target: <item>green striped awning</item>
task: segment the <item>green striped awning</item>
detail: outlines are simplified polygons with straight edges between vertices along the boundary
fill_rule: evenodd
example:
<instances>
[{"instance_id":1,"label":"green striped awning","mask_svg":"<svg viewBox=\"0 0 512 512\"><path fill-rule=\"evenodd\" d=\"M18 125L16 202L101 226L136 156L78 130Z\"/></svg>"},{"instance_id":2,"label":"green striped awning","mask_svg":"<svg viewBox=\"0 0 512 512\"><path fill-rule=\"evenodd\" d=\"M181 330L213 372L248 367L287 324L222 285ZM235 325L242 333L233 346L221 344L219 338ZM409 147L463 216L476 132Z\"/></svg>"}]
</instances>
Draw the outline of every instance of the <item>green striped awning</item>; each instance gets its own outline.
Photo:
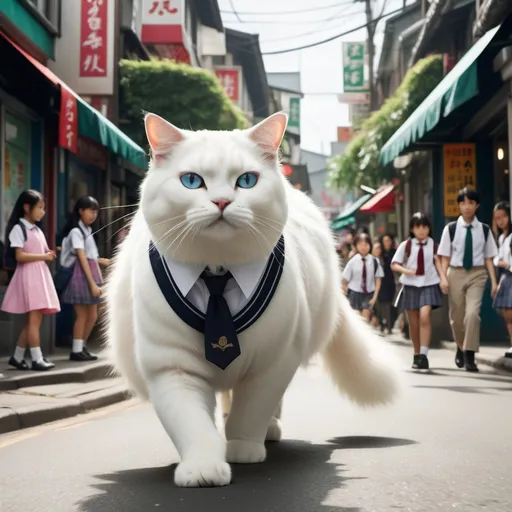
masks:
<instances>
[{"instance_id":1,"label":"green striped awning","mask_svg":"<svg viewBox=\"0 0 512 512\"><path fill-rule=\"evenodd\" d=\"M331 230L338 231L351 224L356 221L354 215L374 194L366 194L359 198L344 210L332 221L331 226Z\"/></svg>"},{"instance_id":2,"label":"green striped awning","mask_svg":"<svg viewBox=\"0 0 512 512\"><path fill-rule=\"evenodd\" d=\"M390 163L437 126L441 119L449 116L453 111L479 94L478 75L478 59L494 38L500 27L496 27L488 32L472 46L462 58L423 102L393 135L383 147L380 153L380 161L384 166Z\"/></svg>"}]
</instances>

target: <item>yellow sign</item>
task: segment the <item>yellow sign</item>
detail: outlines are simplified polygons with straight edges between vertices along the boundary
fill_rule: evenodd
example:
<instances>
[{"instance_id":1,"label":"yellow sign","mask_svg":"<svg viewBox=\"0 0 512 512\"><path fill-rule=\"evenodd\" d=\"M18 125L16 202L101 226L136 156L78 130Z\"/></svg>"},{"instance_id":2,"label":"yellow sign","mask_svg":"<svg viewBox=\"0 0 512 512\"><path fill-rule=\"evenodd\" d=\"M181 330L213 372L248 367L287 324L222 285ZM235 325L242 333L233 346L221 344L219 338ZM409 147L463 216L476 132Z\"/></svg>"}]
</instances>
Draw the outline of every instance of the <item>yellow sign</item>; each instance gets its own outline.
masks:
<instances>
[{"instance_id":1,"label":"yellow sign","mask_svg":"<svg viewBox=\"0 0 512 512\"><path fill-rule=\"evenodd\" d=\"M459 144L449 144L443 145L444 179L444 217L458 217L460 213L457 201L458 192L465 187L469 187L476 190L476 148L475 144L465 143Z\"/></svg>"}]
</instances>

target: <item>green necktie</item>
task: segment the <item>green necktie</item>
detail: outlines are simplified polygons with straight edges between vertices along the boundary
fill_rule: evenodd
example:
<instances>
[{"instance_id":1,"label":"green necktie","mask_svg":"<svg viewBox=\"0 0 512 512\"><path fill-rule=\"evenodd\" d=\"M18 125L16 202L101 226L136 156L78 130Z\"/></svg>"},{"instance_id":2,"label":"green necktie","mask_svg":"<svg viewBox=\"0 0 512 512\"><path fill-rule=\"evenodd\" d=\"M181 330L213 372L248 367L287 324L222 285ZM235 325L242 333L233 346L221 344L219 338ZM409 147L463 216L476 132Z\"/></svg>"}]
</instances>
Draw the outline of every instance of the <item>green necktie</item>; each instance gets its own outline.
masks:
<instances>
[{"instance_id":1,"label":"green necktie","mask_svg":"<svg viewBox=\"0 0 512 512\"><path fill-rule=\"evenodd\" d=\"M469 270L473 269L473 248L472 229L472 225L466 226L467 231L465 241L465 246L463 260L463 265L464 269Z\"/></svg>"}]
</instances>

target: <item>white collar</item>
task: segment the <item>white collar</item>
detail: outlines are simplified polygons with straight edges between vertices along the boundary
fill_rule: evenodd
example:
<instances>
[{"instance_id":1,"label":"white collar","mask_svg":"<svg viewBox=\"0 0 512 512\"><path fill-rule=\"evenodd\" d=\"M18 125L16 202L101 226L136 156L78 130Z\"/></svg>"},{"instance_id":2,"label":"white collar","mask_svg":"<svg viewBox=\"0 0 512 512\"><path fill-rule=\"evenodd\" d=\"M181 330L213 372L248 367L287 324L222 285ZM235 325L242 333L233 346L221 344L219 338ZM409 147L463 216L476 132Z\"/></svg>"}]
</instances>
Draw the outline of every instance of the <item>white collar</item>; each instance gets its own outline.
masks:
<instances>
[{"instance_id":1,"label":"white collar","mask_svg":"<svg viewBox=\"0 0 512 512\"><path fill-rule=\"evenodd\" d=\"M232 275L234 279L247 299L252 295L258 284L267 264L268 260L261 262L257 262L237 265L233 265L227 269ZM183 296L186 297L203 272L205 267L202 265L197 265L185 264L165 257L165 260L175 282Z\"/></svg>"},{"instance_id":2,"label":"white collar","mask_svg":"<svg viewBox=\"0 0 512 512\"><path fill-rule=\"evenodd\" d=\"M367 261L368 260L372 258L372 254L370 253L369 253L365 256L364 257ZM359 252L358 254L357 252L356 256L358 256L360 261L362 261L363 257Z\"/></svg>"},{"instance_id":3,"label":"white collar","mask_svg":"<svg viewBox=\"0 0 512 512\"><path fill-rule=\"evenodd\" d=\"M458 219L458 225L465 227L468 225L465 221L461 214ZM473 219L473 220L470 225L474 228L478 227L480 223L477 217L475 216Z\"/></svg>"},{"instance_id":4,"label":"white collar","mask_svg":"<svg viewBox=\"0 0 512 512\"><path fill-rule=\"evenodd\" d=\"M427 246L430 240L430 237L428 237L422 242L425 247ZM415 241L416 245L419 245L420 243L419 239L415 238L412 239Z\"/></svg>"},{"instance_id":5,"label":"white collar","mask_svg":"<svg viewBox=\"0 0 512 512\"><path fill-rule=\"evenodd\" d=\"M82 221L83 220L79 220L78 225L80 228L88 233L91 233L92 229L90 226L86 226Z\"/></svg>"},{"instance_id":6,"label":"white collar","mask_svg":"<svg viewBox=\"0 0 512 512\"><path fill-rule=\"evenodd\" d=\"M20 222L21 222L30 230L37 226L36 225L29 222L25 219L24 218L20 218Z\"/></svg>"}]
</instances>

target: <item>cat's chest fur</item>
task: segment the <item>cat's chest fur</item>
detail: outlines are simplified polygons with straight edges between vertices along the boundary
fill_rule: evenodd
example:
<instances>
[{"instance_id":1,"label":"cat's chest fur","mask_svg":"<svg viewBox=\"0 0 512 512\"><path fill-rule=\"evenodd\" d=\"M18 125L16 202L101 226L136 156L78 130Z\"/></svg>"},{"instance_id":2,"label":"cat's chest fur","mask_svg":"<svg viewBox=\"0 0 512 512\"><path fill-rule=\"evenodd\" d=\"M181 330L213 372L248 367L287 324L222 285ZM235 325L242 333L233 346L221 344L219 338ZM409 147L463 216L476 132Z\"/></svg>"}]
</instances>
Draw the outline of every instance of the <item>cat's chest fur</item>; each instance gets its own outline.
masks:
<instances>
[{"instance_id":1,"label":"cat's chest fur","mask_svg":"<svg viewBox=\"0 0 512 512\"><path fill-rule=\"evenodd\" d=\"M148 233L143 233L143 220L139 219L134 225L134 229L141 229L141 234L137 239L136 250L137 256L132 255L133 264L131 277L134 293L134 326L137 342L136 350L145 368L157 371L165 359L167 367L172 366L201 375L220 388L231 386L238 379L252 372L259 373L278 359L292 353L302 360L307 349L307 340L310 334L310 314L294 240L288 236L283 272L276 291L264 312L252 326L238 335L242 354L225 370L220 370L204 358L204 335L188 325L178 316L165 299L154 276L149 257L148 248L150 238ZM154 351L149 349L149 344L154 345Z\"/></svg>"}]
</instances>

